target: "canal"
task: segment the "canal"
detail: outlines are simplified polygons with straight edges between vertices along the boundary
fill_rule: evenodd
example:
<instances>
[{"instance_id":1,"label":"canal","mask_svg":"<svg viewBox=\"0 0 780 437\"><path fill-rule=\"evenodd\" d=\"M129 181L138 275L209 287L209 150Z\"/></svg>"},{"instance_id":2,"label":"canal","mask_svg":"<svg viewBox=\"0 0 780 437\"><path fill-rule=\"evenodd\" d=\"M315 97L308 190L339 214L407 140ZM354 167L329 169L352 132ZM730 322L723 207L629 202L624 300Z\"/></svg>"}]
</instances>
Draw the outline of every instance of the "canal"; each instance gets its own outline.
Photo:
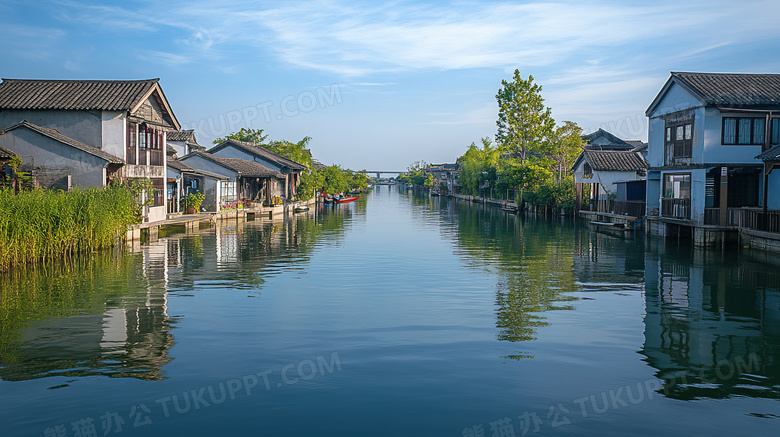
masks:
<instances>
[{"instance_id":1,"label":"canal","mask_svg":"<svg viewBox=\"0 0 780 437\"><path fill-rule=\"evenodd\" d=\"M780 421L780 268L761 253L702 251L641 236L603 234L565 218L519 217L492 207L418 194L391 186L379 186L356 202L276 221L259 220L163 237L153 243L0 274L0 436L206 435L335 436L708 435L776 435Z\"/></svg>"}]
</instances>

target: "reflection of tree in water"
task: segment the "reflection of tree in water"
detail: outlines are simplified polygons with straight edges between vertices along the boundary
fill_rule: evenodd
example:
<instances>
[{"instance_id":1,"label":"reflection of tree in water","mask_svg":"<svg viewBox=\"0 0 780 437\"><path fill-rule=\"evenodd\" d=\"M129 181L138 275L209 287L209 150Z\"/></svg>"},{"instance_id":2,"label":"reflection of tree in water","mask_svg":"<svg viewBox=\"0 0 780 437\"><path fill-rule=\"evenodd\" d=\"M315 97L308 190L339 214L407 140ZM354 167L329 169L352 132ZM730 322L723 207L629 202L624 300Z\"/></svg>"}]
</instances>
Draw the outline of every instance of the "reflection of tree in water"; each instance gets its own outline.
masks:
<instances>
[{"instance_id":1,"label":"reflection of tree in water","mask_svg":"<svg viewBox=\"0 0 780 437\"><path fill-rule=\"evenodd\" d=\"M161 367L171 360L166 353L174 342L169 330L172 321L165 312L165 284L157 278L165 267L164 257L160 264L146 254L132 254L119 251L104 251L99 253L77 256L67 261L53 261L26 268L13 269L0 277L0 379L9 380L24 380L58 375L81 376L97 374L119 377L129 376L144 379L162 379Z\"/></svg>"},{"instance_id":2,"label":"reflection of tree in water","mask_svg":"<svg viewBox=\"0 0 780 437\"><path fill-rule=\"evenodd\" d=\"M647 256L646 289L645 343L641 351L649 365L657 369L656 376L666 381L661 393L676 399L726 398L737 396L780 398L780 277L775 266L752 262L740 256L711 251L678 251L653 244L653 249Z\"/></svg>"},{"instance_id":3,"label":"reflection of tree in water","mask_svg":"<svg viewBox=\"0 0 780 437\"><path fill-rule=\"evenodd\" d=\"M456 202L454 206L458 232L458 241L472 267L495 270L500 278L496 291L496 325L499 329L497 336L502 341L519 342L534 340L537 328L548 325L543 313L547 311L572 309L571 305L559 304L576 299L564 293L577 290L573 268L573 228L567 223L558 223L544 219L526 218L506 213L495 207L476 205L465 202ZM519 352L508 357L518 359L530 357L527 353Z\"/></svg>"}]
</instances>

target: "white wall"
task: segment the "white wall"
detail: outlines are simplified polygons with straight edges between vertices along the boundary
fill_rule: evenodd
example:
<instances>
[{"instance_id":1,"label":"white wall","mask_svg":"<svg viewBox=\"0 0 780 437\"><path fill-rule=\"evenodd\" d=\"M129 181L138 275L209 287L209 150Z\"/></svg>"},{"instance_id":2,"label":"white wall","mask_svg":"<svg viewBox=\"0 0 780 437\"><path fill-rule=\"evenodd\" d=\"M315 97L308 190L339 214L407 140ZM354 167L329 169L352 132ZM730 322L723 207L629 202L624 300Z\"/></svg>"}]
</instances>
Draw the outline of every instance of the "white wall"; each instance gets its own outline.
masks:
<instances>
[{"instance_id":1,"label":"white wall","mask_svg":"<svg viewBox=\"0 0 780 437\"><path fill-rule=\"evenodd\" d=\"M126 117L124 112L116 111L102 111L102 119L101 123L102 137L102 150L115 156L125 159L126 144Z\"/></svg>"}]
</instances>

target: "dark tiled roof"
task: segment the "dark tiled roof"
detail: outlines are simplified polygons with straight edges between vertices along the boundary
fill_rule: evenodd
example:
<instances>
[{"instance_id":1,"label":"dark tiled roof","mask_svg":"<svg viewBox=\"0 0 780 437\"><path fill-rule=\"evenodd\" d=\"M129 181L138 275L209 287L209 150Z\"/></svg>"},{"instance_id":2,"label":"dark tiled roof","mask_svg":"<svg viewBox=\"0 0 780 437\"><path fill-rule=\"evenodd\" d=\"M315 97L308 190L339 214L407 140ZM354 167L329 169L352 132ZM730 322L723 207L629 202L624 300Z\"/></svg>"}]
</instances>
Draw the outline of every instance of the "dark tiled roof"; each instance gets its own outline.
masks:
<instances>
[{"instance_id":1,"label":"dark tiled roof","mask_svg":"<svg viewBox=\"0 0 780 437\"><path fill-rule=\"evenodd\" d=\"M775 162L780 161L780 145L771 148L762 153L755 157L756 159L760 159L764 161Z\"/></svg>"},{"instance_id":2,"label":"dark tiled roof","mask_svg":"<svg viewBox=\"0 0 780 437\"><path fill-rule=\"evenodd\" d=\"M177 159L168 159L167 163L169 167L182 172L192 173L198 175L203 176L207 176L212 178L224 180L229 178L225 176L202 170L195 169L191 168Z\"/></svg>"},{"instance_id":3,"label":"dark tiled roof","mask_svg":"<svg viewBox=\"0 0 780 437\"><path fill-rule=\"evenodd\" d=\"M212 153L220 150L228 146L232 146L245 151L250 154L260 157L277 164L283 167L287 167L294 170L303 170L307 168L301 164L286 158L263 147L255 145L251 143L230 139L228 139L209 150L208 153Z\"/></svg>"},{"instance_id":4,"label":"dark tiled roof","mask_svg":"<svg viewBox=\"0 0 780 437\"><path fill-rule=\"evenodd\" d=\"M632 146L637 147L645 146L648 144L646 143L645 143L640 140L626 140L624 141Z\"/></svg>"},{"instance_id":5,"label":"dark tiled roof","mask_svg":"<svg viewBox=\"0 0 780 437\"><path fill-rule=\"evenodd\" d=\"M170 141L177 141L188 142L192 143L197 144L196 138L194 133L194 129L190 129L192 130L171 131L166 134L166 139Z\"/></svg>"},{"instance_id":6,"label":"dark tiled roof","mask_svg":"<svg viewBox=\"0 0 780 437\"><path fill-rule=\"evenodd\" d=\"M9 158L16 156L16 155L17 154L12 151L2 147L0 147L0 159Z\"/></svg>"},{"instance_id":7,"label":"dark tiled roof","mask_svg":"<svg viewBox=\"0 0 780 437\"><path fill-rule=\"evenodd\" d=\"M122 159L96 148L87 145L60 134L57 130L41 127L31 123L26 120L24 120L14 125L6 128L0 132L4 133L18 128L24 127L62 143L70 146L108 161L110 163L125 163Z\"/></svg>"},{"instance_id":8,"label":"dark tiled roof","mask_svg":"<svg viewBox=\"0 0 780 437\"><path fill-rule=\"evenodd\" d=\"M582 136L583 141L587 143L584 146L585 149L594 150L631 150L634 146L610 133L600 128L596 131L590 134Z\"/></svg>"},{"instance_id":9,"label":"dark tiled roof","mask_svg":"<svg viewBox=\"0 0 780 437\"><path fill-rule=\"evenodd\" d=\"M672 77L676 79L680 84L694 92L706 105L730 106L780 106L780 74L742 74L708 73L672 72Z\"/></svg>"},{"instance_id":10,"label":"dark tiled roof","mask_svg":"<svg viewBox=\"0 0 780 437\"><path fill-rule=\"evenodd\" d=\"M780 108L780 74L753 74L672 72L661 90L656 96L645 112L647 116L652 116L671 87L676 84L685 89L694 96L706 106L715 106L729 108L771 109Z\"/></svg>"},{"instance_id":11,"label":"dark tiled roof","mask_svg":"<svg viewBox=\"0 0 780 437\"><path fill-rule=\"evenodd\" d=\"M259 163L238 158L220 158L206 152L197 151L189 154L181 158L183 160L191 156L198 156L218 164L224 167L237 172L241 177L271 177L284 178L284 175L279 172L268 168Z\"/></svg>"},{"instance_id":12,"label":"dark tiled roof","mask_svg":"<svg viewBox=\"0 0 780 437\"><path fill-rule=\"evenodd\" d=\"M646 169L649 167L648 163L640 153L628 151L605 151L585 150L582 154L587 157L594 171L638 171Z\"/></svg>"},{"instance_id":13,"label":"dark tiled roof","mask_svg":"<svg viewBox=\"0 0 780 437\"><path fill-rule=\"evenodd\" d=\"M123 81L119 80L37 80L3 79L0 89L0 108L7 109L49 109L72 110L133 110L149 93L160 79Z\"/></svg>"},{"instance_id":14,"label":"dark tiled roof","mask_svg":"<svg viewBox=\"0 0 780 437\"><path fill-rule=\"evenodd\" d=\"M181 171L186 171L193 170L193 169L176 159L168 159L167 162L167 166L174 169Z\"/></svg>"}]
</instances>

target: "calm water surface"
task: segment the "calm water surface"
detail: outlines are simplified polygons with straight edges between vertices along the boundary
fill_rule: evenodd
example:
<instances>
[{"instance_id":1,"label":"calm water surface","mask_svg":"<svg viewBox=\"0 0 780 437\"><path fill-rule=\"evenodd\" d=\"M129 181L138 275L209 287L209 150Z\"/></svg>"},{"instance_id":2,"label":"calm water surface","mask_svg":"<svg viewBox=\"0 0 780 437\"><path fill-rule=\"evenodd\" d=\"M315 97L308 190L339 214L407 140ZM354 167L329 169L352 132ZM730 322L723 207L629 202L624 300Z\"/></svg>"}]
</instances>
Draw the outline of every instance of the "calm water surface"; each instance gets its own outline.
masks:
<instances>
[{"instance_id":1,"label":"calm water surface","mask_svg":"<svg viewBox=\"0 0 780 437\"><path fill-rule=\"evenodd\" d=\"M65 263L15 270L0 277L0 435L76 436L143 435L395 436L400 435L487 436L554 435L775 435L780 426L780 268L761 254L695 250L654 240L601 234L573 221L520 218L493 208L442 198L430 198L383 185L356 202L281 221L264 220L202 230L192 235L173 235L129 252L107 252Z\"/></svg>"}]
</instances>

